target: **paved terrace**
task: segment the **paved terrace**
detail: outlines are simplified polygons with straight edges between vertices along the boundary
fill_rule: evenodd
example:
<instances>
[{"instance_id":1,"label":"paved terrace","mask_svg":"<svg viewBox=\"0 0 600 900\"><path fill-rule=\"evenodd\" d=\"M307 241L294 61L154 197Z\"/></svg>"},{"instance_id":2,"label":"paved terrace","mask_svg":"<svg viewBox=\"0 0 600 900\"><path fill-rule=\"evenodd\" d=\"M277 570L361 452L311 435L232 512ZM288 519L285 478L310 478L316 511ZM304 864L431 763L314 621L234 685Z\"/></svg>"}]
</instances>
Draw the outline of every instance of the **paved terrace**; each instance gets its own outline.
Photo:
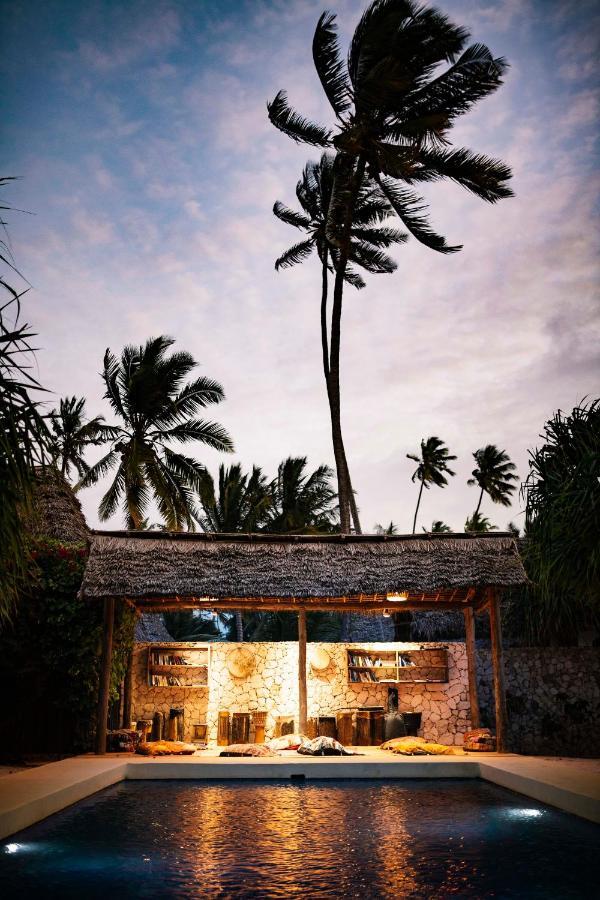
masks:
<instances>
[{"instance_id":1,"label":"paved terrace","mask_svg":"<svg viewBox=\"0 0 600 900\"><path fill-rule=\"evenodd\" d=\"M191 757L150 758L128 754L108 754L104 756L80 756L0 777L0 838L4 838L96 792L125 779L286 779L295 778L318 779L378 778L387 779L426 778L481 778L600 824L600 761L542 758L490 753L442 757L403 757L375 748L357 748L364 755L349 757L308 757L292 753L273 758L219 758L214 750L202 751Z\"/></svg>"}]
</instances>

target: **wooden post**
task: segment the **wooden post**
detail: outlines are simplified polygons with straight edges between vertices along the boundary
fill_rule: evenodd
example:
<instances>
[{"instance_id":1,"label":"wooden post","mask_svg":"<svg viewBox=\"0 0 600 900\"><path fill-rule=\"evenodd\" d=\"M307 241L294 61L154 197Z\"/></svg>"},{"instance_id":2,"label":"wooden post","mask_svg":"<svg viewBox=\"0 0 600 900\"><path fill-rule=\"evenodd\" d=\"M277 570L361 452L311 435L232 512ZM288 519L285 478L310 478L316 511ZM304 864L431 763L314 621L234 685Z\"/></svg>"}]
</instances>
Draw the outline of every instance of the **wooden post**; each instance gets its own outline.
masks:
<instances>
[{"instance_id":1,"label":"wooden post","mask_svg":"<svg viewBox=\"0 0 600 900\"><path fill-rule=\"evenodd\" d=\"M106 752L108 710L109 705L110 679L112 660L112 650L115 603L114 596L104 599L104 614L101 661L97 714L95 752L100 755Z\"/></svg>"},{"instance_id":2,"label":"wooden post","mask_svg":"<svg viewBox=\"0 0 600 900\"><path fill-rule=\"evenodd\" d=\"M475 622L473 609L469 606L464 609L465 631L465 640L467 661L469 696L470 708L471 728L475 729L480 727L480 711L478 698L477 679L477 665L475 643Z\"/></svg>"},{"instance_id":3,"label":"wooden post","mask_svg":"<svg viewBox=\"0 0 600 900\"><path fill-rule=\"evenodd\" d=\"M495 705L497 750L503 753L506 749L506 736L507 722L504 675L501 623L499 593L493 589L490 593L489 611L492 657Z\"/></svg>"},{"instance_id":4,"label":"wooden post","mask_svg":"<svg viewBox=\"0 0 600 900\"><path fill-rule=\"evenodd\" d=\"M129 729L132 711L132 689L133 667L133 650L129 653L127 667L123 683L123 727Z\"/></svg>"},{"instance_id":5,"label":"wooden post","mask_svg":"<svg viewBox=\"0 0 600 900\"><path fill-rule=\"evenodd\" d=\"M306 630L306 613L305 609L300 609L298 613L298 667L299 689L299 718L298 729L300 733L306 733L307 723L307 678L306 655L306 643L307 639Z\"/></svg>"}]
</instances>

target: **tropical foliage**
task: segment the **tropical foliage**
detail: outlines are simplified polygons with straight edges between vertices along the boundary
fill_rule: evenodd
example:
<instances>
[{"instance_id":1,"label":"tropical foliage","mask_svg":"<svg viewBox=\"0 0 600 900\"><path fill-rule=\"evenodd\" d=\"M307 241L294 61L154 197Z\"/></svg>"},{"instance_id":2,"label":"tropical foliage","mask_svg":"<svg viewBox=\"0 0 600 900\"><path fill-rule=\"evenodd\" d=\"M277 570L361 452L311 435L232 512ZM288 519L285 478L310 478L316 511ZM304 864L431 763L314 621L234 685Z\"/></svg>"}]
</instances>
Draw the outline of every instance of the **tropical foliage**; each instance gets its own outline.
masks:
<instances>
[{"instance_id":1,"label":"tropical foliage","mask_svg":"<svg viewBox=\"0 0 600 900\"><path fill-rule=\"evenodd\" d=\"M279 465L277 476L271 484L272 506L268 514L264 530L271 533L288 534L303 534L332 533L337 525L336 493L331 484L332 472L330 468L324 465L320 466L311 473L306 471L307 461L306 457L289 457Z\"/></svg>"},{"instance_id":2,"label":"tropical foliage","mask_svg":"<svg viewBox=\"0 0 600 900\"><path fill-rule=\"evenodd\" d=\"M222 463L219 468L218 487L216 488L212 476L207 471L202 480L199 493L202 512L198 519L203 531L228 533L243 532L249 533L258 531L264 524L272 503L271 487L259 466L254 466L250 474L244 474L239 463L226 468Z\"/></svg>"},{"instance_id":3,"label":"tropical foliage","mask_svg":"<svg viewBox=\"0 0 600 900\"><path fill-rule=\"evenodd\" d=\"M441 439L435 436L431 436L425 440L421 440L420 456L412 454L406 454L408 458L418 463L417 467L412 476L413 483L419 481L420 485L413 523L413 535L416 531L416 524L423 488L429 489L432 484L442 488L448 484L446 475L454 476L454 471L450 469L448 463L458 458L451 454Z\"/></svg>"},{"instance_id":4,"label":"tropical foliage","mask_svg":"<svg viewBox=\"0 0 600 900\"><path fill-rule=\"evenodd\" d=\"M491 523L489 519L478 512L474 512L472 516L466 518L464 528L465 532L478 533L486 533L497 529L497 527Z\"/></svg>"},{"instance_id":5,"label":"tropical foliage","mask_svg":"<svg viewBox=\"0 0 600 900\"><path fill-rule=\"evenodd\" d=\"M529 473L522 490L526 505L526 537L523 544L526 566L534 587L530 600L529 633L564 640L576 640L578 631L600 628L600 399L577 405L568 415L559 410L544 426L541 447L530 452Z\"/></svg>"},{"instance_id":6,"label":"tropical foliage","mask_svg":"<svg viewBox=\"0 0 600 900\"><path fill-rule=\"evenodd\" d=\"M86 420L85 409L86 398L72 397L60 398L59 407L50 413L51 438L49 450L53 463L65 478L69 478L73 467L80 479L90 470L85 458L85 452L91 446L97 446L116 436L116 430L106 426L102 416L97 416L90 420Z\"/></svg>"},{"instance_id":7,"label":"tropical foliage","mask_svg":"<svg viewBox=\"0 0 600 900\"><path fill-rule=\"evenodd\" d=\"M108 520L121 506L128 529L140 528L153 498L168 530L194 529L196 521L195 493L201 489L206 470L198 461L172 449L170 445L197 442L225 452L233 450L232 441L224 428L217 423L196 418L200 410L225 398L220 383L202 376L186 383L185 379L198 364L189 353L180 351L166 355L174 340L165 336L148 339L144 346L126 346L119 359L107 348L104 359L103 378L106 390L104 395L122 423L111 430L110 450L80 479L79 488L94 484L116 467L116 473L99 506L100 520Z\"/></svg>"},{"instance_id":8,"label":"tropical foliage","mask_svg":"<svg viewBox=\"0 0 600 900\"><path fill-rule=\"evenodd\" d=\"M473 456L477 465L467 483L471 486L478 486L480 490L479 500L474 515L478 516L484 493L488 495L493 502L505 506L511 506L511 497L515 490L518 479L515 473L516 468L505 451L499 449L492 443L474 452Z\"/></svg>"},{"instance_id":9,"label":"tropical foliage","mask_svg":"<svg viewBox=\"0 0 600 900\"><path fill-rule=\"evenodd\" d=\"M454 121L499 87L507 64L481 44L468 44L469 33L432 8L420 6L412 0L374 0L363 14L350 44L347 61L340 56L334 15L325 12L320 18L313 38L313 58L322 86L336 118L336 131L307 119L290 107L284 90L267 106L271 123L295 141L336 150L333 189L326 228L329 238L338 245L332 313L329 385L333 440L340 498L340 530L349 531L349 491L341 451L339 355L343 285L351 250L354 209L361 190L374 185L385 196L409 233L426 246L444 254L461 248L452 246L429 225L424 200L412 190L413 185L448 178L490 203L509 196L510 170L504 163L462 148L450 149L448 136Z\"/></svg>"},{"instance_id":10,"label":"tropical foliage","mask_svg":"<svg viewBox=\"0 0 600 900\"><path fill-rule=\"evenodd\" d=\"M7 237L0 239L0 621L7 618L14 609L29 566L29 554L21 518L27 512L31 499L35 466L45 461L48 430L35 396L42 388L31 372L33 350L29 341L35 336L27 324L20 322L20 307L22 295L11 283L21 277L14 265ZM13 179L0 177L0 188L5 186ZM6 222L0 217L0 226L6 235ZM2 216L9 207L0 205Z\"/></svg>"},{"instance_id":11,"label":"tropical foliage","mask_svg":"<svg viewBox=\"0 0 600 900\"><path fill-rule=\"evenodd\" d=\"M451 527L449 526L441 520L434 520L430 529L423 527L423 531L430 533L451 533L452 531Z\"/></svg>"}]
</instances>

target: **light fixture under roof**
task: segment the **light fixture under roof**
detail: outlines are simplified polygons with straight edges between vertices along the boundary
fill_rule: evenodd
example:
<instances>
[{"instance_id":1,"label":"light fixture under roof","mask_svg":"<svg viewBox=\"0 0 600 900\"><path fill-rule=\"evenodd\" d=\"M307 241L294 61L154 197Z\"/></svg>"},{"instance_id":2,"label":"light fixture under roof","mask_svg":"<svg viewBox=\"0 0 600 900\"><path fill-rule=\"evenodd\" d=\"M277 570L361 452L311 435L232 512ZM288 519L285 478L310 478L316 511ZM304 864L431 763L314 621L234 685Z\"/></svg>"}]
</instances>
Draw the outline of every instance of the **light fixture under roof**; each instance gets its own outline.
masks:
<instances>
[{"instance_id":1,"label":"light fixture under roof","mask_svg":"<svg viewBox=\"0 0 600 900\"><path fill-rule=\"evenodd\" d=\"M408 599L408 592L388 592L386 595L387 600L391 602L406 602Z\"/></svg>"}]
</instances>

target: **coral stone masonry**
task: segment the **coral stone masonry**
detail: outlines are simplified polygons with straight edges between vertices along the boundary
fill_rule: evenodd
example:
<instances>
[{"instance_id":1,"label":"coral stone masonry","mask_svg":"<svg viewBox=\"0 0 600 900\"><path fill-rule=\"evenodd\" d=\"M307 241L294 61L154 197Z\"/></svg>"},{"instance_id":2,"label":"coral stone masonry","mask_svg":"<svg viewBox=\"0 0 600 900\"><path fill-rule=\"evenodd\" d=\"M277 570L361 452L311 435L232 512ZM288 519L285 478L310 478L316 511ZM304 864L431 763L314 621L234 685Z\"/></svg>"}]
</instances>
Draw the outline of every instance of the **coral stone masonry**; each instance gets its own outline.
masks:
<instances>
[{"instance_id":1,"label":"coral stone masonry","mask_svg":"<svg viewBox=\"0 0 600 900\"><path fill-rule=\"evenodd\" d=\"M184 740L193 739L193 724L207 723L209 743L216 743L218 712L267 712L265 738L273 737L277 717L288 716L298 725L298 644L294 642L229 643L215 642L210 645L210 667L207 687L151 687L148 683L148 644L137 644L134 655L132 713L135 719L151 719L155 711L169 715L170 708L184 708ZM436 683L397 684L400 712L420 712L422 716L420 736L449 745L462 745L463 735L470 727L466 649L463 643L438 643L310 643L307 647L307 681L308 717L331 716L340 711L377 706L386 708L389 685L384 683L348 683L347 650L374 651L403 651L447 647L448 659L448 682ZM250 673L242 677L231 675L232 661L242 648L250 652L253 662ZM169 651L192 649L199 645L191 643L169 643ZM326 657L323 650L329 657L327 668L321 668Z\"/></svg>"}]
</instances>

